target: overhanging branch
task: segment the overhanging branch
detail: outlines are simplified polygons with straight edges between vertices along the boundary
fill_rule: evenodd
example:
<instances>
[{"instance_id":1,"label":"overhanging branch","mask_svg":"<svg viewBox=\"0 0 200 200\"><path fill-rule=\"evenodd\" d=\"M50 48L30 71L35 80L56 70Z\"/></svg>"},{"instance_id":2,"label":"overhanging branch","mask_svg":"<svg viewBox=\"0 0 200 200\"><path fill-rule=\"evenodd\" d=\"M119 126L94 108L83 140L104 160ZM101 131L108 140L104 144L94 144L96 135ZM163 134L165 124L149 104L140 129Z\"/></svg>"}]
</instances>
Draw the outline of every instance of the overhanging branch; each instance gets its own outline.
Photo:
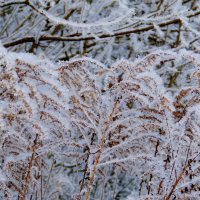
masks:
<instances>
[{"instance_id":1,"label":"overhanging branch","mask_svg":"<svg viewBox=\"0 0 200 200\"><path fill-rule=\"evenodd\" d=\"M67 37L57 36L45 35L41 36L38 40L38 42L43 41L60 41L73 42L90 40L94 40L98 38L100 39L104 39L114 37L126 35L133 33L138 34L142 32L148 31L154 29L154 27L153 25L150 25L142 27L123 31L112 33L114 34L105 33L94 36L87 36L85 37L81 36L77 37L73 37L65 36ZM23 38L22 38L9 42L3 43L4 48L5 47L9 47L19 45L25 43L31 42L35 42L35 38L32 36L28 36ZM168 26L168 25L180 23L181 20L177 17L177 18L163 22L159 23L158 26L161 27ZM190 18L196 16L200 14L200 11L197 11L187 16L187 18Z\"/></svg>"}]
</instances>

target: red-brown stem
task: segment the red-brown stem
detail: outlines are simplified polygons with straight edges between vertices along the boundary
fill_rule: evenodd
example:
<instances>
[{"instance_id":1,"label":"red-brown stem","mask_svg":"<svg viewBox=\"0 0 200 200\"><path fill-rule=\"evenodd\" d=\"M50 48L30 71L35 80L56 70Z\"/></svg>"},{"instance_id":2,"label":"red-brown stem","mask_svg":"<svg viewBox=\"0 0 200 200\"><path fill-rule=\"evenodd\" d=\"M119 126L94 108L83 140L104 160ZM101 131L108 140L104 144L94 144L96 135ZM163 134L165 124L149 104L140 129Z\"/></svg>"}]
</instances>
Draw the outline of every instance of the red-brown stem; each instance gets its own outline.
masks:
<instances>
[{"instance_id":1,"label":"red-brown stem","mask_svg":"<svg viewBox=\"0 0 200 200\"><path fill-rule=\"evenodd\" d=\"M36 135L36 140L35 138L34 143L32 147L32 155L26 171L25 180L24 187L22 192L22 196L21 198L22 200L26 200L26 196L27 194L30 181L31 177L30 176L31 169L33 165L33 163L35 159L35 152L37 143L37 139L38 135Z\"/></svg>"}]
</instances>

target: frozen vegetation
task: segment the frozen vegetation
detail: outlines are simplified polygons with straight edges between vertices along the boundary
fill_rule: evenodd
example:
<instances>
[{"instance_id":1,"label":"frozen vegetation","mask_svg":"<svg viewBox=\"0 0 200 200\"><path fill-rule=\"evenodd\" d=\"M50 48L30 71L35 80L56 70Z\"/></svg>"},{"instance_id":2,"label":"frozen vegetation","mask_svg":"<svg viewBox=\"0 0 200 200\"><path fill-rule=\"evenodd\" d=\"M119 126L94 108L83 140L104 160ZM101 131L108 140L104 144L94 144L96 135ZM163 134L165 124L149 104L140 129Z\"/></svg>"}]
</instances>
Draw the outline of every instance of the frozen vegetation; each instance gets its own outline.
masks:
<instances>
[{"instance_id":1,"label":"frozen vegetation","mask_svg":"<svg viewBox=\"0 0 200 200\"><path fill-rule=\"evenodd\" d=\"M0 199L4 200L183 200L200 200L200 51L200 1L196 0L11 0L0 0Z\"/></svg>"}]
</instances>

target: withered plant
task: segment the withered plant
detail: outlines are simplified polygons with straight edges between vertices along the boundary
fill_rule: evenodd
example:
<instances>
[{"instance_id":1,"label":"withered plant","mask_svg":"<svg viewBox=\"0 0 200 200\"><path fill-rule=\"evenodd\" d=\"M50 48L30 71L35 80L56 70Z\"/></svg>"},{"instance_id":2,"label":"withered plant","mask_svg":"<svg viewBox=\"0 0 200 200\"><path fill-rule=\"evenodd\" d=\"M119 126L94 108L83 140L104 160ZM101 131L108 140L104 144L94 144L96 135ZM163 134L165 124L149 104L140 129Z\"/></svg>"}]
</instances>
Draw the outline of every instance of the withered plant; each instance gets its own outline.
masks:
<instances>
[{"instance_id":1,"label":"withered plant","mask_svg":"<svg viewBox=\"0 0 200 200\"><path fill-rule=\"evenodd\" d=\"M199 87L200 79L198 55L185 51L180 51L176 53L165 51L158 51L137 59L133 63L122 59L111 66L107 67L95 60L84 58L75 59L71 61L55 64L43 58L39 58L29 54L19 54L7 52L4 48L0 50L0 105L1 179L0 185L2 198L26 200L41 199L140 199L198 199L200 195L199 177L200 167L199 147L200 143L200 91ZM181 85L178 91L171 92L163 83L162 78L155 72L155 68L163 65L168 62L178 62L176 60L188 63L192 66L193 71L190 75L191 84L187 86Z\"/></svg>"}]
</instances>

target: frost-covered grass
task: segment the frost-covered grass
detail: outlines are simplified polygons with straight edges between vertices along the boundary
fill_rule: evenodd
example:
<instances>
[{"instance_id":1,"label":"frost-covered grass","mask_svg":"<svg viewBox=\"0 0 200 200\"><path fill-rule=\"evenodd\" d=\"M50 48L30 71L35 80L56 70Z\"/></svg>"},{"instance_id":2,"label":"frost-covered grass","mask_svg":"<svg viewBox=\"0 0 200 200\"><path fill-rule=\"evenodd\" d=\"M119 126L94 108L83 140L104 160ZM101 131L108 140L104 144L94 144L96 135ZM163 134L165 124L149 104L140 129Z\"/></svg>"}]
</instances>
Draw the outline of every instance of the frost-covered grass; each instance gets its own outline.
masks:
<instances>
[{"instance_id":1,"label":"frost-covered grass","mask_svg":"<svg viewBox=\"0 0 200 200\"><path fill-rule=\"evenodd\" d=\"M199 50L200 1L196 0L0 0L0 199L23 200L123 200L150 199L169 200L182 199L193 200L200 199L199 173L200 169L199 145L200 121L200 75L199 71L200 63Z\"/></svg>"},{"instance_id":2,"label":"frost-covered grass","mask_svg":"<svg viewBox=\"0 0 200 200\"><path fill-rule=\"evenodd\" d=\"M39 58L30 54L8 52L1 46L0 53L0 108L1 177L1 199L92 199L139 199L171 199L175 196L180 199L187 198L198 198L199 182L199 143L200 119L199 110L200 106L199 75L198 69L199 65L198 55L188 51L182 51L175 53L168 51L157 51L133 62L123 60L119 61L108 68L99 62L89 58L75 59L69 62L53 63L45 58ZM195 73L191 75L193 82L193 86L180 88L175 94L167 91L160 76L155 72L156 66L167 60L172 60L193 63Z\"/></svg>"}]
</instances>

